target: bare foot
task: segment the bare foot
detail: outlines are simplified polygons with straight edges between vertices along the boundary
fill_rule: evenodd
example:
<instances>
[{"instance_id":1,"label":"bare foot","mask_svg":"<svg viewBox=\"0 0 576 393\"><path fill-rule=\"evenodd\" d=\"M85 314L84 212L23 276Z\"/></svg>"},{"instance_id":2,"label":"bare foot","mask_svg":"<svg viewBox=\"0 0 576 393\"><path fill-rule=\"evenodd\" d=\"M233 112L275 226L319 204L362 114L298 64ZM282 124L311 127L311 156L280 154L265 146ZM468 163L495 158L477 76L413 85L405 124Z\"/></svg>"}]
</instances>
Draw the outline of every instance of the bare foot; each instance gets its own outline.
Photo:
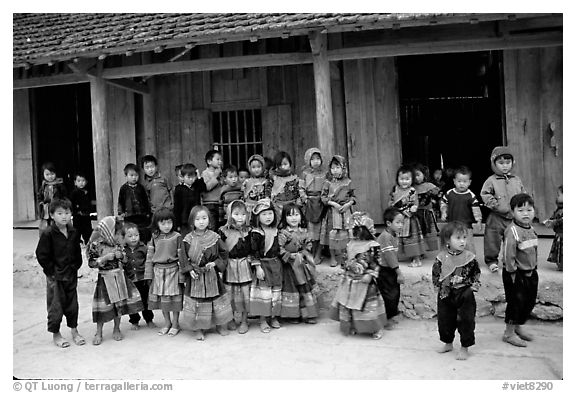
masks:
<instances>
[{"instance_id":1,"label":"bare foot","mask_svg":"<svg viewBox=\"0 0 576 393\"><path fill-rule=\"evenodd\" d=\"M152 321L150 321L146 323L148 328L155 328L157 327L155 323Z\"/></svg>"},{"instance_id":2,"label":"bare foot","mask_svg":"<svg viewBox=\"0 0 576 393\"><path fill-rule=\"evenodd\" d=\"M120 341L124 338L120 330L121 329L114 329L113 332L112 336L114 340L119 341Z\"/></svg>"},{"instance_id":3,"label":"bare foot","mask_svg":"<svg viewBox=\"0 0 576 393\"><path fill-rule=\"evenodd\" d=\"M130 329L133 330L139 330L139 328L140 328L138 323L133 323L132 322L131 327Z\"/></svg>"},{"instance_id":4,"label":"bare foot","mask_svg":"<svg viewBox=\"0 0 576 393\"><path fill-rule=\"evenodd\" d=\"M461 347L456 357L457 360L466 360L469 356L468 348L464 347Z\"/></svg>"},{"instance_id":5,"label":"bare foot","mask_svg":"<svg viewBox=\"0 0 576 393\"><path fill-rule=\"evenodd\" d=\"M450 343L443 344L445 345L436 351L439 353L444 353L449 352L453 350L453 344L451 343Z\"/></svg>"},{"instance_id":6,"label":"bare foot","mask_svg":"<svg viewBox=\"0 0 576 393\"><path fill-rule=\"evenodd\" d=\"M96 345L100 345L102 343L103 339L101 334L96 334L93 339L92 344L98 346Z\"/></svg>"},{"instance_id":7,"label":"bare foot","mask_svg":"<svg viewBox=\"0 0 576 393\"><path fill-rule=\"evenodd\" d=\"M85 345L86 342L84 338L78 332L76 328L72 328L74 329L71 329L72 337L75 344L79 346L84 345Z\"/></svg>"},{"instance_id":8,"label":"bare foot","mask_svg":"<svg viewBox=\"0 0 576 393\"><path fill-rule=\"evenodd\" d=\"M53 333L53 341L56 346L60 348L66 348L70 346L70 343L64 339L62 335L58 332L59 333Z\"/></svg>"}]
</instances>

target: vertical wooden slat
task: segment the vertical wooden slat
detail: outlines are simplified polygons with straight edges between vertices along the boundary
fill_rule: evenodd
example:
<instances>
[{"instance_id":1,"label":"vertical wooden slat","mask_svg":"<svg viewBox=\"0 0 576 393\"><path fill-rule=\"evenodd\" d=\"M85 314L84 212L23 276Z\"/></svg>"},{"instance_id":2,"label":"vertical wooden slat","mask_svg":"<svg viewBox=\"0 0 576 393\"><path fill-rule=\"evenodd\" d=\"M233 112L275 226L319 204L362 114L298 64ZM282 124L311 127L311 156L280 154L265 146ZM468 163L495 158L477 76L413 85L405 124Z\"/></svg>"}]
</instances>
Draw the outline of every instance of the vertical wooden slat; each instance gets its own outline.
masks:
<instances>
[{"instance_id":1,"label":"vertical wooden slat","mask_svg":"<svg viewBox=\"0 0 576 393\"><path fill-rule=\"evenodd\" d=\"M236 132L236 140L238 143L245 142L245 140L241 141L240 138L239 126L238 115L238 111L234 111L235 120ZM237 153L235 165L238 165L240 158L241 145L238 144L236 150ZM244 140L245 138L245 133L244 135Z\"/></svg>"},{"instance_id":2,"label":"vertical wooden slat","mask_svg":"<svg viewBox=\"0 0 576 393\"><path fill-rule=\"evenodd\" d=\"M150 154L156 156L157 152L156 133L156 121L155 104L154 102L156 94L155 87L155 79L153 76L148 82L150 90L150 94L146 94L142 96L143 109L144 143L144 154Z\"/></svg>"}]
</instances>

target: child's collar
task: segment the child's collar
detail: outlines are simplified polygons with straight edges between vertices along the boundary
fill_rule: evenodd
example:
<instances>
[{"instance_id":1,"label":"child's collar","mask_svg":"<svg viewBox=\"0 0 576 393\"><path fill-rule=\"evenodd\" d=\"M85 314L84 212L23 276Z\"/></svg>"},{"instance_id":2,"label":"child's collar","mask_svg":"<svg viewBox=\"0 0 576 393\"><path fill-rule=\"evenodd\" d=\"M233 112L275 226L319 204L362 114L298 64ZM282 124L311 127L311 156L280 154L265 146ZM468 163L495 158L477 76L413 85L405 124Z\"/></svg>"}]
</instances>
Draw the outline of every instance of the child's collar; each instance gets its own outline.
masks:
<instances>
[{"instance_id":1,"label":"child's collar","mask_svg":"<svg viewBox=\"0 0 576 393\"><path fill-rule=\"evenodd\" d=\"M514 224L522 228L526 229L530 229L533 227L530 225L527 226L519 222L515 219L513 219Z\"/></svg>"}]
</instances>

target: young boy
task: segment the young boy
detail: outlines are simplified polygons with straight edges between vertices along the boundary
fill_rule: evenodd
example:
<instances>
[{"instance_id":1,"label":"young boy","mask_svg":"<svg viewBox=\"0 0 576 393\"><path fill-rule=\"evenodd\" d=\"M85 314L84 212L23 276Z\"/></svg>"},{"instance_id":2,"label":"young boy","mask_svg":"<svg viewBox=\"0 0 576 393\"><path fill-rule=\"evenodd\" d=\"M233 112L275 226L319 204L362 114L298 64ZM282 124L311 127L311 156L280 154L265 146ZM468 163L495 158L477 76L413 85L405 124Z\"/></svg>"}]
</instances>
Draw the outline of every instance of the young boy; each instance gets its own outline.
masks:
<instances>
[{"instance_id":1,"label":"young boy","mask_svg":"<svg viewBox=\"0 0 576 393\"><path fill-rule=\"evenodd\" d=\"M82 264L81 250L78 238L79 234L70 223L72 212L71 213L72 203L67 199L53 199L49 206L49 213L52 220L51 225L42 232L36 250L36 257L46 276L47 287L48 329L53 335L53 341L56 346L62 348L69 347L69 342L64 339L60 332L60 326L63 315L66 316L67 326L71 328L72 339L76 345L85 345L85 340L78 332L77 328L78 312L77 283L77 272Z\"/></svg>"},{"instance_id":2,"label":"young boy","mask_svg":"<svg viewBox=\"0 0 576 393\"><path fill-rule=\"evenodd\" d=\"M92 227L90 214L91 210L91 200L86 189L87 181L86 176L80 172L75 175L74 181L75 189L70 193L70 198L72 205L73 225L80 235L78 238L79 242L81 236L85 245L87 245L92 231Z\"/></svg>"},{"instance_id":3,"label":"young boy","mask_svg":"<svg viewBox=\"0 0 576 393\"><path fill-rule=\"evenodd\" d=\"M144 308L142 315L148 327L152 328L156 327L153 321L154 313L148 307L149 281L144 278L145 265L147 252L147 247L140 239L138 228L134 223L126 222L122 229L125 242L124 250L126 255L126 262L125 269L128 277L134 283L140 294ZM129 314L129 321L132 325L131 330L139 330L139 325L140 315L137 313L133 314Z\"/></svg>"},{"instance_id":4,"label":"young boy","mask_svg":"<svg viewBox=\"0 0 576 393\"><path fill-rule=\"evenodd\" d=\"M243 192L239 183L237 169L233 164L224 169L222 173L223 177L223 186L221 187L219 217L219 225L222 226L226 224L227 220L227 208L230 203L235 200L241 200L243 196Z\"/></svg>"},{"instance_id":5,"label":"young boy","mask_svg":"<svg viewBox=\"0 0 576 393\"><path fill-rule=\"evenodd\" d=\"M481 224L482 216L480 209L479 203L473 192L469 190L472 174L469 168L462 166L455 170L454 175L454 188L450 189L442 198L440 207L441 211L441 220L450 222L459 221L466 225L467 229L467 238L466 249L476 254L473 236L473 223Z\"/></svg>"},{"instance_id":6,"label":"young boy","mask_svg":"<svg viewBox=\"0 0 576 393\"><path fill-rule=\"evenodd\" d=\"M176 229L183 237L193 229L189 227L188 221L190 212L193 207L201 204L201 194L206 191L206 186L203 179L201 177L197 177L197 169L194 164L188 163L182 166L181 171L183 178L183 183L176 186L174 192L174 211L175 221L174 226Z\"/></svg>"},{"instance_id":7,"label":"young boy","mask_svg":"<svg viewBox=\"0 0 576 393\"><path fill-rule=\"evenodd\" d=\"M522 328L529 317L536 301L539 280L537 270L537 250L538 240L537 235L531 224L534 217L534 201L528 194L522 193L513 196L510 201L510 208L512 209L513 221L506 229L504 235L504 248L502 277L507 305L505 312L505 320L506 326L503 341L515 346L526 347L526 341L532 341L533 337Z\"/></svg>"},{"instance_id":8,"label":"young boy","mask_svg":"<svg viewBox=\"0 0 576 393\"><path fill-rule=\"evenodd\" d=\"M240 168L238 171L238 183L241 187L243 185L244 181L250 177L250 173L248 169L246 168Z\"/></svg>"},{"instance_id":9,"label":"young boy","mask_svg":"<svg viewBox=\"0 0 576 393\"><path fill-rule=\"evenodd\" d=\"M166 207L172 210L171 185L167 178L162 175L158 170L158 166L157 159L151 155L145 155L142 159L142 167L145 173L143 184L148 194L152 214L161 207Z\"/></svg>"},{"instance_id":10,"label":"young boy","mask_svg":"<svg viewBox=\"0 0 576 393\"><path fill-rule=\"evenodd\" d=\"M510 208L510 198L517 194L525 192L521 179L511 173L514 165L514 159L510 149L505 146L498 146L492 151L491 158L491 163L494 174L487 179L483 185L481 192L481 197L485 204L491 211L486 221L484 240L484 254L485 262L493 273L498 272L498 257L505 229L512 222L512 214Z\"/></svg>"},{"instance_id":11,"label":"young boy","mask_svg":"<svg viewBox=\"0 0 576 393\"><path fill-rule=\"evenodd\" d=\"M150 224L150 207L148 198L145 187L138 182L139 178L139 169L136 164L130 163L124 167L124 173L126 177L126 183L121 186L118 196L118 215L123 218L125 222L130 222L137 225L141 234L142 239L146 244L151 236L148 227Z\"/></svg>"},{"instance_id":12,"label":"young boy","mask_svg":"<svg viewBox=\"0 0 576 393\"><path fill-rule=\"evenodd\" d=\"M220 177L222 170L222 156L220 152L216 150L209 150L205 156L205 160L207 167L201 174L202 177L206 186L206 191L202 195L202 205L206 206L211 216L210 225L209 229L215 230L218 223L220 199L220 190L221 186L220 181Z\"/></svg>"}]
</instances>

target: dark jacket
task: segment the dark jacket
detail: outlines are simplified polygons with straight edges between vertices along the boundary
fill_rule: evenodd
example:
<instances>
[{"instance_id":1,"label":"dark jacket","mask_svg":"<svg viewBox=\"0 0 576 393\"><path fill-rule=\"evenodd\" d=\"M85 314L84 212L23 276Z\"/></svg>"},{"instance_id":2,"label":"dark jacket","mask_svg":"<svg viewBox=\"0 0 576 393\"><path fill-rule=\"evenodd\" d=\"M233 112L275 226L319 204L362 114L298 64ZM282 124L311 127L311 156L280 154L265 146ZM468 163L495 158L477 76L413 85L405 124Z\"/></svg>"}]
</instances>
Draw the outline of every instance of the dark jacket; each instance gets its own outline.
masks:
<instances>
[{"instance_id":1,"label":"dark jacket","mask_svg":"<svg viewBox=\"0 0 576 393\"><path fill-rule=\"evenodd\" d=\"M91 200L86 189L81 189L76 186L70 195L70 199L72 203L72 211L73 215L89 216L91 209L92 205L91 204Z\"/></svg>"},{"instance_id":2,"label":"dark jacket","mask_svg":"<svg viewBox=\"0 0 576 393\"><path fill-rule=\"evenodd\" d=\"M206 185L201 176L193 182L191 186L188 186L184 184L179 184L175 187L174 196L174 214L176 221L175 226L180 227L188 223L188 220L191 209L195 206L201 204L201 194L206 191Z\"/></svg>"},{"instance_id":3,"label":"dark jacket","mask_svg":"<svg viewBox=\"0 0 576 393\"><path fill-rule=\"evenodd\" d=\"M68 238L63 234L53 222L46 230L42 232L36 249L36 256L39 263L43 269L44 274L60 281L72 281L77 279L77 272L82 264L82 258L80 244L78 237L79 233L74 229L72 225L67 225Z\"/></svg>"},{"instance_id":4,"label":"dark jacket","mask_svg":"<svg viewBox=\"0 0 576 393\"><path fill-rule=\"evenodd\" d=\"M118 215L125 214L126 217L141 215L146 216L150 214L150 205L146 190L143 184L137 183L133 186L126 183L120 187L118 198Z\"/></svg>"},{"instance_id":5,"label":"dark jacket","mask_svg":"<svg viewBox=\"0 0 576 393\"><path fill-rule=\"evenodd\" d=\"M127 244L124 248L126 255L126 261L125 270L128 277L133 281L139 281L144 280L145 265L148 248L143 242L139 242L133 250Z\"/></svg>"}]
</instances>

